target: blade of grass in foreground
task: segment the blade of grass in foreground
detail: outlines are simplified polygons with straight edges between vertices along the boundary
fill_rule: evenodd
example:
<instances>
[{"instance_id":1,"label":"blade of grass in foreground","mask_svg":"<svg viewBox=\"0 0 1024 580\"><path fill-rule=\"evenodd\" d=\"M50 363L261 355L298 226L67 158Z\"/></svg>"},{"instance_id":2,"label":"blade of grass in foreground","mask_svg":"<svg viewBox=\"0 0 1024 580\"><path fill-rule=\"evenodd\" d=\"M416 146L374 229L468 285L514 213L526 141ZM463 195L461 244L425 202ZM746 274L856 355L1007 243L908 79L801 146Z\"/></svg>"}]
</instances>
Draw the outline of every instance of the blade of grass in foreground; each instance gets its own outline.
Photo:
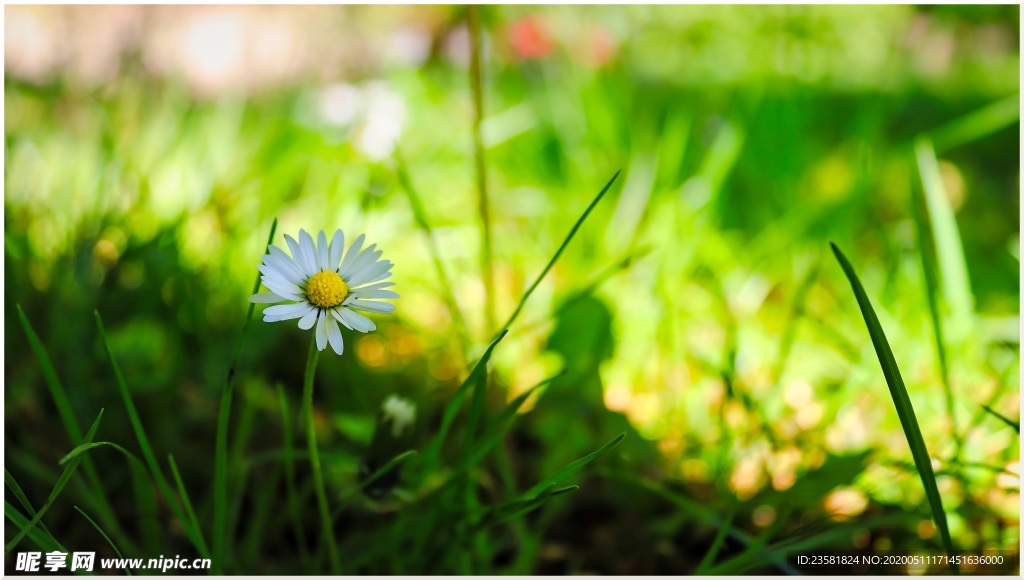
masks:
<instances>
[{"instance_id":1,"label":"blade of grass in foreground","mask_svg":"<svg viewBox=\"0 0 1024 580\"><path fill-rule=\"evenodd\" d=\"M39 365L69 439L72 445L82 440L82 431L79 423L74 414L72 405L45 349L20 305L16 305L19 321L26 335L30 347ZM95 498L96 508L102 521L111 528L112 532L120 538L125 538L126 545L133 547L121 528L106 494L91 457L84 457L81 467Z\"/></svg>"},{"instance_id":2,"label":"blade of grass in foreground","mask_svg":"<svg viewBox=\"0 0 1024 580\"><path fill-rule=\"evenodd\" d=\"M309 556L307 550L307 542L305 532L300 520L299 502L297 497L295 481L294 454L292 439L293 435L291 417L284 389L278 383L277 391L282 414L282 434L283 438L286 485L290 514L295 532L300 554L300 559L304 566L308 566Z\"/></svg>"},{"instance_id":3,"label":"blade of grass in foreground","mask_svg":"<svg viewBox=\"0 0 1024 580\"><path fill-rule=\"evenodd\" d=\"M619 176L622 170L616 172L608 182L597 195L573 226L569 233L552 258L524 294L519 303L507 321L501 328L508 329L517 317L529 298L557 261L591 212L601 200Z\"/></svg>"},{"instance_id":4,"label":"blade of grass in foreground","mask_svg":"<svg viewBox=\"0 0 1024 580\"><path fill-rule=\"evenodd\" d=\"M233 390L233 379L256 304L250 302L241 335L233 353L221 399L218 417L215 446L214 485L214 509L212 574L218 575L223 574L224 548L226 540L227 504L227 441ZM264 253L268 252L274 236L278 221L274 218ZM261 275L257 272L252 294L256 294L259 290Z\"/></svg>"},{"instance_id":5,"label":"blade of grass in foreground","mask_svg":"<svg viewBox=\"0 0 1024 580\"><path fill-rule=\"evenodd\" d=\"M939 166L932 143L926 137L920 137L915 142L916 157L932 231L941 278L941 286L955 325L951 332L953 337L962 336L972 317L974 305L974 300L970 285L965 256L955 217L941 177Z\"/></svg>"},{"instance_id":6,"label":"blade of grass in foreground","mask_svg":"<svg viewBox=\"0 0 1024 580\"><path fill-rule=\"evenodd\" d=\"M866 324L901 423L922 481L931 509L932 515L948 555L955 555L945 513L937 486L929 455L924 441L907 391L887 339L867 296L851 264L835 244L830 244L852 288ZM953 568L954 572L959 573L958 567L954 563Z\"/></svg>"},{"instance_id":7,"label":"blade of grass in foreground","mask_svg":"<svg viewBox=\"0 0 1024 580\"><path fill-rule=\"evenodd\" d=\"M8 487L13 493L18 501L26 511L30 517L34 517L36 512L21 488L14 479L7 469L4 469L4 476L5 482ZM54 544L58 543L52 534L41 521L38 525L41 532L47 536Z\"/></svg>"},{"instance_id":8,"label":"blade of grass in foreground","mask_svg":"<svg viewBox=\"0 0 1024 580\"><path fill-rule=\"evenodd\" d=\"M18 529L29 529L27 536L30 540L43 550L48 552L57 551L67 552L66 548L50 536L44 533L38 527L29 527L29 520L12 505L5 500L4 512L7 519Z\"/></svg>"},{"instance_id":9,"label":"blade of grass in foreground","mask_svg":"<svg viewBox=\"0 0 1024 580\"><path fill-rule=\"evenodd\" d=\"M67 466L59 478L45 503L26 525L21 528L5 547L5 555L11 552L25 535L32 531L60 494L76 470L82 458L77 456ZM83 444L89 444L94 437L103 415L102 408L97 417L84 437Z\"/></svg>"},{"instance_id":10,"label":"blade of grass in foreground","mask_svg":"<svg viewBox=\"0 0 1024 580\"><path fill-rule=\"evenodd\" d=\"M196 537L202 546L203 551L208 552L208 548L190 499L172 454L168 454L168 460L172 474L178 489L186 515L191 523L191 526Z\"/></svg>"},{"instance_id":11,"label":"blade of grass in foreground","mask_svg":"<svg viewBox=\"0 0 1024 580\"><path fill-rule=\"evenodd\" d=\"M920 205L924 202L918 190L915 186L911 200L911 207L917 233L918 251L924 276L926 295L932 326L934 343L939 364L940 377L943 385L951 433L956 446L955 456L959 456L962 448L962 440L959 435L958 430L947 356L946 344L938 300L939 290L933 256L929 249L925 220Z\"/></svg>"},{"instance_id":12,"label":"blade of grass in foreground","mask_svg":"<svg viewBox=\"0 0 1024 580\"><path fill-rule=\"evenodd\" d=\"M113 550L119 559L123 559L123 555L112 540L110 538L94 520L80 508L74 505L74 509L78 511L101 535L107 542ZM127 576L132 576L128 567L122 569Z\"/></svg>"},{"instance_id":13,"label":"blade of grass in foreground","mask_svg":"<svg viewBox=\"0 0 1024 580\"><path fill-rule=\"evenodd\" d=\"M109 345L109 341L99 312L94 309L94 315L99 335L112 367L117 385L123 399L128 416L142 453L143 458L158 488L165 498L174 516L185 530L187 535L204 558L210 558L209 552L201 538L197 537L189 521L185 515L158 463L131 396L131 394Z\"/></svg>"},{"instance_id":14,"label":"blade of grass in foreground","mask_svg":"<svg viewBox=\"0 0 1024 580\"><path fill-rule=\"evenodd\" d=\"M996 102L952 121L930 132L937 150L943 151L989 135L1018 121L1020 117L1020 98L1018 94Z\"/></svg>"}]
</instances>

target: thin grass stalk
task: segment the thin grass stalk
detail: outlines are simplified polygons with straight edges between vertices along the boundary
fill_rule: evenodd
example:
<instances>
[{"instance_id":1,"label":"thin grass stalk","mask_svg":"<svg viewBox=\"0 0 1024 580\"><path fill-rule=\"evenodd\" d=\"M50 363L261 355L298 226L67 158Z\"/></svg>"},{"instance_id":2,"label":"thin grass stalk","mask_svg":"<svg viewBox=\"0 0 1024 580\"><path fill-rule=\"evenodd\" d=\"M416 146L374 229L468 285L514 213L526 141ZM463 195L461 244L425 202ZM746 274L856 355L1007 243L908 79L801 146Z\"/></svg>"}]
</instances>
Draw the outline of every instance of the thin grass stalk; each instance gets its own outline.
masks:
<instances>
[{"instance_id":1,"label":"thin grass stalk","mask_svg":"<svg viewBox=\"0 0 1024 580\"><path fill-rule=\"evenodd\" d=\"M217 575L223 574L224 548L226 544L227 502L227 465L228 459L227 446L228 430L233 393L233 380L255 307L255 303L250 303L240 337L232 355L219 407L215 446L214 485L214 518L212 562L211 573ZM264 253L268 252L274 236L278 221L274 218ZM256 294L259 290L261 274L257 273L251 294Z\"/></svg>"},{"instance_id":2,"label":"thin grass stalk","mask_svg":"<svg viewBox=\"0 0 1024 580\"><path fill-rule=\"evenodd\" d=\"M467 9L467 24L470 32L471 48L470 76L474 108L473 131L474 159L478 198L478 210L482 226L481 262L485 294L485 316L486 324L485 335L490 335L495 329L494 276L492 250L492 229L485 155L481 131L481 126L484 116L482 76L482 34L479 19L479 6L469 5Z\"/></svg>"}]
</instances>

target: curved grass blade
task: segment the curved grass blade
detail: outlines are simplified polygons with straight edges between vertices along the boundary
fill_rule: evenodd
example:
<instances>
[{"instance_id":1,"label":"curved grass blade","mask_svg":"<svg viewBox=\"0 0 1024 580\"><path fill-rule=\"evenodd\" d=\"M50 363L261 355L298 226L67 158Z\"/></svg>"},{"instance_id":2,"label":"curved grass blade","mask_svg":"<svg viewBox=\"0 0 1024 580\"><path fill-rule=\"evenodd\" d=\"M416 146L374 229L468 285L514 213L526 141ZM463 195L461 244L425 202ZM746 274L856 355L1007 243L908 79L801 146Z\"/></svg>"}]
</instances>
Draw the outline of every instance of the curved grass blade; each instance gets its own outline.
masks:
<instances>
[{"instance_id":1,"label":"curved grass blade","mask_svg":"<svg viewBox=\"0 0 1024 580\"><path fill-rule=\"evenodd\" d=\"M417 454L416 450L408 450L394 457L367 478L358 484L358 486L348 493L341 500L339 506L335 510L332 519L336 520L350 501L356 497L367 487L397 467L403 462Z\"/></svg>"},{"instance_id":2,"label":"curved grass blade","mask_svg":"<svg viewBox=\"0 0 1024 580\"><path fill-rule=\"evenodd\" d=\"M1000 420L1015 430L1019 435L1020 431L1020 422L1015 422L1008 418L1002 415L991 408L987 405L982 404L981 407L986 411L996 418Z\"/></svg>"},{"instance_id":3,"label":"curved grass blade","mask_svg":"<svg viewBox=\"0 0 1024 580\"><path fill-rule=\"evenodd\" d=\"M705 575L713 564L731 529L732 523L737 510L738 504L733 504L728 515L723 523L719 528L711 545L695 571L693 575Z\"/></svg>"},{"instance_id":4,"label":"curved grass blade","mask_svg":"<svg viewBox=\"0 0 1024 580\"><path fill-rule=\"evenodd\" d=\"M925 137L919 137L915 142L915 152L938 261L942 289L956 326L953 330L954 336L960 336L972 318L974 306L974 299L971 289L963 246L954 214L943 184L935 151L930 140Z\"/></svg>"},{"instance_id":5,"label":"curved grass blade","mask_svg":"<svg viewBox=\"0 0 1024 580\"><path fill-rule=\"evenodd\" d=\"M52 505L67 484L79 465L81 458L76 456L67 466L59 478L45 503L26 525L22 527L19 531L5 546L5 555L10 553L25 536L32 530ZM95 435L103 415L102 408L85 436L84 443L90 443Z\"/></svg>"},{"instance_id":6,"label":"curved grass blade","mask_svg":"<svg viewBox=\"0 0 1024 580\"><path fill-rule=\"evenodd\" d=\"M567 493L576 491L580 489L578 485L573 485L557 489L552 485L533 498L511 502L497 506L489 511L476 526L477 531L482 528L499 524L525 515L540 507L550 498Z\"/></svg>"},{"instance_id":7,"label":"curved grass blade","mask_svg":"<svg viewBox=\"0 0 1024 580\"><path fill-rule=\"evenodd\" d=\"M30 518L35 516L36 512L26 496L20 486L5 467L4 472L5 483L28 514ZM39 524L39 531L47 536L54 544L58 543L51 533L41 521Z\"/></svg>"},{"instance_id":8,"label":"curved grass blade","mask_svg":"<svg viewBox=\"0 0 1024 580\"><path fill-rule=\"evenodd\" d=\"M290 514L295 532L300 554L300 559L304 566L308 566L309 557L305 532L300 520L300 505L296 491L292 423L286 396L283 387L278 383L277 392L282 414L282 433L284 449L284 456L286 484Z\"/></svg>"},{"instance_id":9,"label":"curved grass blade","mask_svg":"<svg viewBox=\"0 0 1024 580\"><path fill-rule=\"evenodd\" d=\"M143 458L157 487L164 496L174 516L186 531L193 544L204 558L209 558L210 554L204 543L191 531L191 526L160 467L132 399L130 392L110 347L106 332L99 312L94 309L94 315L101 341L108 355L128 416L142 453Z\"/></svg>"},{"instance_id":10,"label":"curved grass blade","mask_svg":"<svg viewBox=\"0 0 1024 580\"><path fill-rule=\"evenodd\" d=\"M99 525L80 508L74 505L74 509L78 511L101 535L107 542L113 550L119 559L124 559L123 555L115 544ZM122 569L127 576L132 576L128 567Z\"/></svg>"},{"instance_id":11,"label":"curved grass blade","mask_svg":"<svg viewBox=\"0 0 1024 580\"><path fill-rule=\"evenodd\" d=\"M887 339L867 296L852 266L834 242L831 246L852 288L864 319L881 366L915 463L919 472L931 509L932 515L948 555L955 555L945 513L937 486L929 455L924 441L907 391ZM954 564L954 570L958 573L958 569Z\"/></svg>"},{"instance_id":12,"label":"curved grass blade","mask_svg":"<svg viewBox=\"0 0 1024 580\"><path fill-rule=\"evenodd\" d=\"M57 551L68 552L65 548L51 536L45 533L38 527L29 527L30 521L13 506L9 502L5 501L5 517L16 527L20 529L28 529L27 537L40 548L48 552Z\"/></svg>"},{"instance_id":13,"label":"curved grass blade","mask_svg":"<svg viewBox=\"0 0 1024 580\"><path fill-rule=\"evenodd\" d=\"M524 294L519 303L507 321L502 328L507 330L515 320L529 298L556 262L594 208L601 200L616 180L622 171L619 169L597 195L576 222L565 239L552 258Z\"/></svg>"},{"instance_id":14,"label":"curved grass blade","mask_svg":"<svg viewBox=\"0 0 1024 580\"><path fill-rule=\"evenodd\" d=\"M233 380L238 362L241 355L247 333L256 305L250 302L241 335L233 353L221 398L219 410L215 444L214 475L214 509L212 574L218 575L223 573L224 549L226 543L227 501L227 465L228 459L227 442L233 391ZM276 217L273 221L264 254L268 253L276 230L278 221ZM256 295L260 286L260 274L257 273L252 292Z\"/></svg>"},{"instance_id":15,"label":"curved grass blade","mask_svg":"<svg viewBox=\"0 0 1024 580\"><path fill-rule=\"evenodd\" d=\"M26 335L31 351L39 364L46 384L49 390L70 441L73 444L82 440L82 431L66 391L45 349L21 307L18 303L16 308L21 326ZM95 507L99 512L100 518L119 537L126 537L119 524L91 458L87 457L83 459L81 467L95 498Z\"/></svg>"},{"instance_id":16,"label":"curved grass blade","mask_svg":"<svg viewBox=\"0 0 1024 580\"><path fill-rule=\"evenodd\" d=\"M1020 98L1018 94L986 106L952 121L930 132L937 151L944 151L989 135L1018 121L1020 117Z\"/></svg>"},{"instance_id":17,"label":"curved grass blade","mask_svg":"<svg viewBox=\"0 0 1024 580\"><path fill-rule=\"evenodd\" d=\"M202 547L202 551L209 553L209 551L198 520L195 513L190 499L172 454L168 454L168 460L172 474L178 489L187 516L191 524L192 531L198 541Z\"/></svg>"},{"instance_id":18,"label":"curved grass blade","mask_svg":"<svg viewBox=\"0 0 1024 580\"><path fill-rule=\"evenodd\" d=\"M435 466L440 456L441 449L463 399L467 396L470 385L474 385L478 377L485 373L487 364L495 347L504 338L509 330L505 329L501 331L481 357L468 376L462 383L445 408L440 426L437 432L429 445L425 454L425 461L428 466Z\"/></svg>"},{"instance_id":19,"label":"curved grass blade","mask_svg":"<svg viewBox=\"0 0 1024 580\"><path fill-rule=\"evenodd\" d=\"M315 340L311 340L304 376L302 400L310 461L313 476L313 480L321 522L321 530L330 560L332 573L336 575L341 575L341 564L333 529L333 524L328 505L321 464L316 438L313 408L313 390L316 368L319 356L319 352L316 348Z\"/></svg>"},{"instance_id":20,"label":"curved grass blade","mask_svg":"<svg viewBox=\"0 0 1024 580\"><path fill-rule=\"evenodd\" d=\"M530 495L550 488L563 482L570 477L576 474L620 442L627 434L624 432L597 450L573 462L537 484L527 491L524 495Z\"/></svg>"}]
</instances>

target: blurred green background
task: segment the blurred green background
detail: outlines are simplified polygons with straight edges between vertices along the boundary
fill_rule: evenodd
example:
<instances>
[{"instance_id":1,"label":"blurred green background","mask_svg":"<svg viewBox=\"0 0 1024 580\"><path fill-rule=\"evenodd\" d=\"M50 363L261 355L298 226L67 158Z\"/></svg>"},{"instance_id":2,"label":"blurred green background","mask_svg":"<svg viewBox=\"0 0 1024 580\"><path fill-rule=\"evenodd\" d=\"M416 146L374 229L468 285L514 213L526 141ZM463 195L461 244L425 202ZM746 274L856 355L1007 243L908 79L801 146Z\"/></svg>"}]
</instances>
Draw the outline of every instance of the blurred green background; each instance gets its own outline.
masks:
<instances>
[{"instance_id":1,"label":"blurred green background","mask_svg":"<svg viewBox=\"0 0 1024 580\"><path fill-rule=\"evenodd\" d=\"M500 531L476 571L640 573L692 573L731 510L735 530L774 538L839 530L820 545L865 550L940 548L916 470L853 294L827 246L833 240L851 257L877 310L903 374L934 463L955 543L963 549L1015 549L1019 544L1019 435L979 406L1019 421L1019 6L497 7L481 9L484 58L482 138L491 200L495 319L504 321L595 194L619 168L624 172L526 306L493 359L494 408L563 368L568 372L535 399L505 442L514 478L525 486L627 431L627 439L581 479L582 490L547 506L503 545ZM208 522L218 401L271 221L293 236L301 229L366 233L394 263L398 310L369 335L345 334L346 354L322 357L316 389L319 437L331 490L351 486L381 401L396 392L416 401L421 439L437 427L440 410L497 328L488 319L474 169L470 37L462 7L10 7L5 9L5 462L32 502L41 506L60 473L57 460L72 449L17 319L19 303L46 346L82 424L107 409L98 438L137 448L90 311L99 310L158 457L173 452L203 523ZM272 511L280 497L281 412L276 387L297 407L309 335L288 324L264 324L256 313L238 371L230 451L245 468L232 474L234 538L226 571L294 572L298 541ZM956 221L966 270L955 294L956 273L940 271L939 317L945 322L954 417L951 421L936 352L921 253L935 264L935 217L919 203L922 172L933 177ZM426 243L395 170L399 152L422 203L473 346L463 350ZM84 488L69 487L43 521L65 545L110 550L72 506ZM128 534L167 513L134 514L128 466L112 451L95 457ZM338 538L357 546L356 531L384 545L382 511L368 499L351 508ZM383 547L364 546L359 572L432 571L428 565L374 562ZM923 135L933 142L938 164L922 166L913 145ZM482 498L498 490L491 464L478 479ZM685 498L717 515L685 509L668 498ZM165 553L190 551L180 533ZM310 534L317 530L313 500L307 496ZM743 547L730 535L723 555Z\"/></svg>"}]
</instances>

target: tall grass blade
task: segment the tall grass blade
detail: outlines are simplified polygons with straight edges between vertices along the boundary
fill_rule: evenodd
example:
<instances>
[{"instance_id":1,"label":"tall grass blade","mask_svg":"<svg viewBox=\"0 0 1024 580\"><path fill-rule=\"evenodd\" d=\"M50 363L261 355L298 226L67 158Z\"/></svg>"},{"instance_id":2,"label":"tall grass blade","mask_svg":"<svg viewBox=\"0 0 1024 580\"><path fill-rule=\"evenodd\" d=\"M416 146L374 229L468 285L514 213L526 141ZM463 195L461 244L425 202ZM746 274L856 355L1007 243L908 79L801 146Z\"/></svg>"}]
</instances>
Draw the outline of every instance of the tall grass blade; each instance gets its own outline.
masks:
<instances>
[{"instance_id":1,"label":"tall grass blade","mask_svg":"<svg viewBox=\"0 0 1024 580\"><path fill-rule=\"evenodd\" d=\"M27 537L38 547L47 552L57 551L68 552L65 548L51 536L45 533L39 527L29 527L30 520L22 514L12 505L5 500L5 516L13 525L19 529L28 529Z\"/></svg>"},{"instance_id":2,"label":"tall grass blade","mask_svg":"<svg viewBox=\"0 0 1024 580\"><path fill-rule=\"evenodd\" d=\"M1019 435L1020 431L1020 423L1013 421L1010 419L997 412L988 406L986 405L981 405L982 408L990 414L1015 430Z\"/></svg>"},{"instance_id":3,"label":"tall grass blade","mask_svg":"<svg viewBox=\"0 0 1024 580\"><path fill-rule=\"evenodd\" d=\"M308 565L309 555L307 551L307 542L304 528L300 520L300 505L296 491L292 424L286 395L283 388L278 383L277 392L282 414L282 435L283 439L286 485L290 514L295 532L300 554L300 558L303 564Z\"/></svg>"},{"instance_id":4,"label":"tall grass blade","mask_svg":"<svg viewBox=\"0 0 1024 580\"><path fill-rule=\"evenodd\" d=\"M440 456L440 452L454 419L463 400L467 395L470 386L476 384L477 379L486 371L487 364L495 347L504 338L508 331L506 329L501 331L482 356L446 406L442 416L442 420L437 432L428 446L425 455L425 463L431 467L435 466Z\"/></svg>"},{"instance_id":5,"label":"tall grass blade","mask_svg":"<svg viewBox=\"0 0 1024 580\"><path fill-rule=\"evenodd\" d=\"M931 137L937 151L942 152L957 146L982 138L1019 121L1020 115L1020 94L996 102L952 121L930 132Z\"/></svg>"},{"instance_id":6,"label":"tall grass blade","mask_svg":"<svg viewBox=\"0 0 1024 580\"><path fill-rule=\"evenodd\" d=\"M470 34L470 65L469 69L472 92L474 116L472 124L475 170L478 198L478 208L482 228L481 233L482 241L481 262L485 292L485 301L486 335L494 332L496 321L495 317L494 276L492 252L492 232L486 163L481 128L484 116L482 69L482 34L478 11L480 7L473 5L467 6L467 23Z\"/></svg>"},{"instance_id":7,"label":"tall grass blade","mask_svg":"<svg viewBox=\"0 0 1024 580\"><path fill-rule=\"evenodd\" d=\"M963 248L955 217L940 174L938 162L932 143L925 137L920 137L915 142L915 152L938 261L943 293L951 312L954 327L952 331L954 337L960 337L967 329L973 316L974 302Z\"/></svg>"},{"instance_id":8,"label":"tall grass blade","mask_svg":"<svg viewBox=\"0 0 1024 580\"><path fill-rule=\"evenodd\" d=\"M67 465L59 478L45 503L26 525L22 527L19 531L5 546L5 555L10 553L17 545L37 524L52 505L67 484L79 465L81 458L77 457ZM103 416L102 408L84 438L83 443L90 443L94 437Z\"/></svg>"},{"instance_id":9,"label":"tall grass blade","mask_svg":"<svg viewBox=\"0 0 1024 580\"><path fill-rule=\"evenodd\" d=\"M396 148L394 157L398 179L409 200L415 221L420 229L424 232L428 251L434 264L440 286L441 294L462 343L464 353L468 353L471 341L467 324L450 285L450 281L441 259L441 254L425 211L416 189L414 187L403 159Z\"/></svg>"},{"instance_id":10,"label":"tall grass blade","mask_svg":"<svg viewBox=\"0 0 1024 580\"><path fill-rule=\"evenodd\" d=\"M212 574L223 574L224 550L226 542L227 504L227 480L228 464L227 442L233 391L233 380L238 362L241 355L247 333L256 305L250 302L240 337L233 353L221 398L218 417L215 446L214 473L214 507ZM274 218L264 253L268 253L276 230L278 219ZM252 294L257 294L260 286L260 273L257 272L253 287Z\"/></svg>"},{"instance_id":11,"label":"tall grass blade","mask_svg":"<svg viewBox=\"0 0 1024 580\"><path fill-rule=\"evenodd\" d=\"M919 472L931 509L932 515L948 555L952 556L955 554L941 498L937 486L929 455L906 388L882 328L866 294L851 264L835 244L830 244L846 276L849 280L864 319L881 366L915 463Z\"/></svg>"},{"instance_id":12,"label":"tall grass blade","mask_svg":"<svg viewBox=\"0 0 1024 580\"><path fill-rule=\"evenodd\" d=\"M725 541L731 529L733 519L738 505L734 504L724 522L719 528L711 545L695 571L693 575L705 575L713 564Z\"/></svg>"},{"instance_id":13,"label":"tall grass blade","mask_svg":"<svg viewBox=\"0 0 1024 580\"><path fill-rule=\"evenodd\" d=\"M201 552L209 555L209 550L202 532L202 530L183 481L172 454L168 454L168 460L172 474L182 501L183 506L191 526L193 534L201 546Z\"/></svg>"},{"instance_id":14,"label":"tall grass blade","mask_svg":"<svg viewBox=\"0 0 1024 580\"><path fill-rule=\"evenodd\" d=\"M174 516L185 530L189 531L188 535L196 547L204 557L209 557L209 552L201 541L191 531L191 526L160 467L133 401L130 392L110 347L106 332L99 312L94 309L94 315L101 341L107 354L131 424L142 453L143 458L157 487L164 496Z\"/></svg>"},{"instance_id":15,"label":"tall grass blade","mask_svg":"<svg viewBox=\"0 0 1024 580\"><path fill-rule=\"evenodd\" d=\"M26 511L30 517L36 516L36 511L32 506L24 492L5 467L4 472L5 483L15 496L18 501ZM51 533L41 521L39 524L39 531L49 537L55 545L57 542Z\"/></svg>"},{"instance_id":16,"label":"tall grass blade","mask_svg":"<svg viewBox=\"0 0 1024 580\"><path fill-rule=\"evenodd\" d=\"M546 478L527 491L524 495L531 495L560 484L577 473L596 460L620 442L627 434L623 433L618 436L597 450L571 463L554 474Z\"/></svg>"},{"instance_id":17,"label":"tall grass blade","mask_svg":"<svg viewBox=\"0 0 1024 580\"><path fill-rule=\"evenodd\" d=\"M616 180L622 171L618 170L612 177L593 200L573 226L569 233L552 258L524 294L517 306L502 328L507 329L511 326L519 314L529 298L557 261L591 212L601 200Z\"/></svg>"},{"instance_id":18,"label":"tall grass blade","mask_svg":"<svg viewBox=\"0 0 1024 580\"><path fill-rule=\"evenodd\" d=\"M16 307L20 324L25 333L34 356L39 364L46 384L52 397L70 442L73 444L82 440L82 431L65 388L59 378L45 349L21 307L18 303ZM105 524L119 537L125 536L119 525L117 518L107 496L94 464L90 458L86 456L83 460L81 467L95 498L95 506Z\"/></svg>"},{"instance_id":19,"label":"tall grass blade","mask_svg":"<svg viewBox=\"0 0 1024 580\"><path fill-rule=\"evenodd\" d=\"M939 303L939 284L935 273L936 269L930 248L926 223L920 206L925 202L917 188L912 188L914 192L911 202L912 213L915 223L920 261L925 282L926 296L933 333L933 340L939 365L940 377L943 385L951 433L956 445L956 455L958 456L962 447L962 440L958 433L954 401L950 377L946 343Z\"/></svg>"},{"instance_id":20,"label":"tall grass blade","mask_svg":"<svg viewBox=\"0 0 1024 580\"><path fill-rule=\"evenodd\" d=\"M78 511L101 535L116 554L119 559L124 559L123 555L116 545L111 539L93 519L80 508L74 505L74 509ZM132 575L128 567L122 569L128 577Z\"/></svg>"}]
</instances>

